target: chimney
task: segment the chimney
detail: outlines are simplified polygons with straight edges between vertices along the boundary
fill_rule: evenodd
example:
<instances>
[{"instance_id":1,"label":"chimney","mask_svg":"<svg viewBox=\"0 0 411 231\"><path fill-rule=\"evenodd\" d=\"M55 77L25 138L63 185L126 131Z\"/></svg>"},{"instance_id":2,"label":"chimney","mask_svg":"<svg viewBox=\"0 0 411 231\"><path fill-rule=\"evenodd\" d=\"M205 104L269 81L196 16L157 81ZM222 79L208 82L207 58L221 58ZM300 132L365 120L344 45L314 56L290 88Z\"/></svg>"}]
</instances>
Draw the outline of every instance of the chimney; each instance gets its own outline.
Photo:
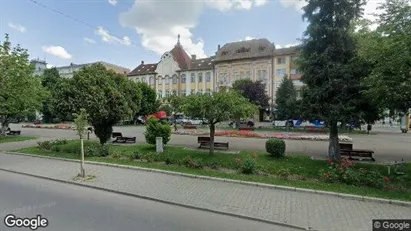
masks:
<instances>
[{"instance_id":1,"label":"chimney","mask_svg":"<svg viewBox=\"0 0 411 231\"><path fill-rule=\"evenodd\" d=\"M196 55L194 54L192 54L191 57L192 60L196 60Z\"/></svg>"},{"instance_id":2,"label":"chimney","mask_svg":"<svg viewBox=\"0 0 411 231\"><path fill-rule=\"evenodd\" d=\"M142 66L144 63L144 61L141 61Z\"/></svg>"},{"instance_id":3,"label":"chimney","mask_svg":"<svg viewBox=\"0 0 411 231\"><path fill-rule=\"evenodd\" d=\"M218 46L218 50L220 50L221 46L219 44Z\"/></svg>"}]
</instances>

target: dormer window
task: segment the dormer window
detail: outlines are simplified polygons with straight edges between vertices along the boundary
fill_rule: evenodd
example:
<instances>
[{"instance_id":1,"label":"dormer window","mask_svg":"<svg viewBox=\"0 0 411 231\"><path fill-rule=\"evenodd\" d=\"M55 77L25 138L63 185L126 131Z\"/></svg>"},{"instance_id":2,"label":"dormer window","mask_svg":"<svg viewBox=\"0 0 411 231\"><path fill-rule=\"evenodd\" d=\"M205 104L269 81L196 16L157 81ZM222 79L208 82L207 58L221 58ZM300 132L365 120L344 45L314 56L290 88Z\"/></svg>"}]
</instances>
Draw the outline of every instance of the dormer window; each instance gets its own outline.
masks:
<instances>
[{"instance_id":1,"label":"dormer window","mask_svg":"<svg viewBox=\"0 0 411 231\"><path fill-rule=\"evenodd\" d=\"M263 46L259 46L258 50L259 48L259 51L263 51L267 48Z\"/></svg>"},{"instance_id":2,"label":"dormer window","mask_svg":"<svg viewBox=\"0 0 411 231\"><path fill-rule=\"evenodd\" d=\"M235 52L239 53L245 53L250 51L250 48L249 48L242 47Z\"/></svg>"},{"instance_id":3,"label":"dormer window","mask_svg":"<svg viewBox=\"0 0 411 231\"><path fill-rule=\"evenodd\" d=\"M228 51L223 51L222 54L222 56L227 55L228 55Z\"/></svg>"}]
</instances>

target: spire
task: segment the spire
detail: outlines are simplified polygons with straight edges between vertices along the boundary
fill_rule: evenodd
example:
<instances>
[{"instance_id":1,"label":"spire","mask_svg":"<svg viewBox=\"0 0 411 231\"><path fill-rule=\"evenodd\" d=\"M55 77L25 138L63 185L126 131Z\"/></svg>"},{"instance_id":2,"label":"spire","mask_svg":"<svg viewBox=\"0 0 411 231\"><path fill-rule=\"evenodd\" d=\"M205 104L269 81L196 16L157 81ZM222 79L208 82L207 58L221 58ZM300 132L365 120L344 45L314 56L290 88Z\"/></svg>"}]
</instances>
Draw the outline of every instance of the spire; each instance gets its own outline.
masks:
<instances>
[{"instance_id":1,"label":"spire","mask_svg":"<svg viewBox=\"0 0 411 231\"><path fill-rule=\"evenodd\" d=\"M178 40L177 45L181 45L180 42L180 34L178 34Z\"/></svg>"}]
</instances>

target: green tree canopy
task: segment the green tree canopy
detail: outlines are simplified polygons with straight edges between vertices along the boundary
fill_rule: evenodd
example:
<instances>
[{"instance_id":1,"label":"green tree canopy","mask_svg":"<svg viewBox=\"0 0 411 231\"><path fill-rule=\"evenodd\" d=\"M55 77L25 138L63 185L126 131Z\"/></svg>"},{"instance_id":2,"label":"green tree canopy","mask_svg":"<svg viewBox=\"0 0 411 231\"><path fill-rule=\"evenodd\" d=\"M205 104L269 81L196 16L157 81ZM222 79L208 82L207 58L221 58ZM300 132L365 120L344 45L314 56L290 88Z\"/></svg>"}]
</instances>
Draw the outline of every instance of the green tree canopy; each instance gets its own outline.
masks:
<instances>
[{"instance_id":1,"label":"green tree canopy","mask_svg":"<svg viewBox=\"0 0 411 231\"><path fill-rule=\"evenodd\" d=\"M155 90L145 83L139 82L137 84L142 93L142 95L141 104L139 110L136 114L138 116L146 116L156 112L159 110L160 104L159 100L156 99L157 96Z\"/></svg>"},{"instance_id":2,"label":"green tree canopy","mask_svg":"<svg viewBox=\"0 0 411 231\"><path fill-rule=\"evenodd\" d=\"M93 65L84 67L79 71L75 73L73 78L63 82L61 90L53 101L53 111L63 112L69 114L78 113L82 107L87 111L89 121L94 128L96 134L99 138L102 145L109 140L112 133L112 126L123 119L129 119L135 115L139 108L141 99L141 91L136 83L129 80L122 75L106 69L102 64L93 64Z\"/></svg>"},{"instance_id":3,"label":"green tree canopy","mask_svg":"<svg viewBox=\"0 0 411 231\"><path fill-rule=\"evenodd\" d=\"M264 84L260 81L253 81L249 79L240 79L242 80L238 80L233 83L232 88L240 93L245 98L250 100L250 102L260 107L261 108L265 108L269 106L269 99L270 99L265 92L266 92L266 88Z\"/></svg>"},{"instance_id":4,"label":"green tree canopy","mask_svg":"<svg viewBox=\"0 0 411 231\"><path fill-rule=\"evenodd\" d=\"M0 136L4 136L9 123L15 119L27 116L33 113L41 108L42 102L46 96L46 92L43 88L39 77L33 76L34 67L29 62L29 55L26 49L24 49L19 45L12 47L9 37L6 33L4 41L0 45L0 119L1 127Z\"/></svg>"},{"instance_id":5,"label":"green tree canopy","mask_svg":"<svg viewBox=\"0 0 411 231\"><path fill-rule=\"evenodd\" d=\"M182 112L182 106L184 105L186 98L186 96L176 95L172 95L168 97L167 100L169 103L170 108L172 112L178 113Z\"/></svg>"},{"instance_id":6,"label":"green tree canopy","mask_svg":"<svg viewBox=\"0 0 411 231\"><path fill-rule=\"evenodd\" d=\"M360 0L341 0L337 1L321 0L309 0L307 5L304 8L303 18L309 23L302 39L301 56L298 62L299 68L303 72L302 79L306 86L303 92L303 107L308 115L327 122L330 128L330 138L328 155L331 159L339 161L340 157L338 142L338 122L347 120L352 117L356 112L358 100L361 98L361 77L353 67L355 65L356 49L356 44L351 32L352 22L361 15L364 1Z\"/></svg>"},{"instance_id":7,"label":"green tree canopy","mask_svg":"<svg viewBox=\"0 0 411 231\"><path fill-rule=\"evenodd\" d=\"M276 118L283 120L293 119L297 114L298 110L297 105L297 95L296 90L292 81L292 80L285 76L277 91L276 96Z\"/></svg>"},{"instance_id":8,"label":"green tree canopy","mask_svg":"<svg viewBox=\"0 0 411 231\"><path fill-rule=\"evenodd\" d=\"M210 129L210 137L211 141L210 150L210 154L214 154L214 145L215 125L220 122L230 120L230 119L247 118L257 112L257 107L239 94L238 92L234 91L230 91L226 92L222 91L220 92L213 92L213 94L196 94L187 96L187 97L182 106L183 112L188 116L195 118L204 118L208 120Z\"/></svg>"},{"instance_id":9,"label":"green tree canopy","mask_svg":"<svg viewBox=\"0 0 411 231\"><path fill-rule=\"evenodd\" d=\"M381 7L383 10L379 17L378 21L379 25L376 31L364 30L360 31L357 37L360 44L360 56L373 64L373 69L371 74L367 77L365 82L369 88L365 91L369 97L376 100L384 107L392 110L396 109L402 112L406 112L411 106L411 41L410 37L411 33L411 6L408 0L387 0Z\"/></svg>"},{"instance_id":10,"label":"green tree canopy","mask_svg":"<svg viewBox=\"0 0 411 231\"><path fill-rule=\"evenodd\" d=\"M49 94L47 98L43 101L42 110L43 117L43 121L47 123L53 122L53 118L54 118L58 117L52 113L51 109L52 105L52 100L56 94L60 89L60 85L63 80L58 71L54 66L53 68L44 70L44 71L41 77L43 87L48 90Z\"/></svg>"}]
</instances>

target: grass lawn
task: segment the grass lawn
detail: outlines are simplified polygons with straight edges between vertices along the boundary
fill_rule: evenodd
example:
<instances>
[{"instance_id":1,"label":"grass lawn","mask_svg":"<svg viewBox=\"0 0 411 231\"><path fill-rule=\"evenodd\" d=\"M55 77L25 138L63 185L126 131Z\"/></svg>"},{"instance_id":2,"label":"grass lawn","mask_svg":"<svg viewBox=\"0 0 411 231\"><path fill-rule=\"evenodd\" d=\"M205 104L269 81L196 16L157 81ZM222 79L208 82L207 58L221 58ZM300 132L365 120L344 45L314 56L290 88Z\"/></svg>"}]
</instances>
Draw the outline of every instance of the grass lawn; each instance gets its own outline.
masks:
<instances>
[{"instance_id":1,"label":"grass lawn","mask_svg":"<svg viewBox=\"0 0 411 231\"><path fill-rule=\"evenodd\" d=\"M23 136L7 136L5 137L0 137L0 143L13 142L25 141L28 140L37 139L37 137Z\"/></svg>"},{"instance_id":2,"label":"grass lawn","mask_svg":"<svg viewBox=\"0 0 411 231\"><path fill-rule=\"evenodd\" d=\"M86 160L112 163L158 169L200 175L248 181L287 186L320 190L385 198L411 201L411 164L407 165L404 176L390 175L390 185L402 187L379 188L364 186L356 186L343 183L326 183L320 169L327 170L328 166L326 162L322 160L313 160L309 157L305 156L289 156L282 158L274 158L265 153L259 152L241 152L237 154L217 152L211 156L206 151L200 151L190 150L180 147L176 147L170 146L166 147L163 154L155 154L155 147L146 144L142 145L109 145L110 157L86 157ZM33 147L20 150L21 153L25 153L74 159L79 159L79 141L68 141L68 143L61 145L53 145L50 150L44 150L37 147ZM252 155L256 156L257 170L256 174L241 174L238 168L238 159L245 160L251 158ZM360 168L377 171L386 177L387 173L387 167L382 165L359 163L352 168L358 172ZM189 156L195 163L201 163L202 168L187 167L186 162ZM85 141L86 150L92 147L98 147L97 143ZM137 155L140 156L140 160L133 160L133 156Z\"/></svg>"}]
</instances>

